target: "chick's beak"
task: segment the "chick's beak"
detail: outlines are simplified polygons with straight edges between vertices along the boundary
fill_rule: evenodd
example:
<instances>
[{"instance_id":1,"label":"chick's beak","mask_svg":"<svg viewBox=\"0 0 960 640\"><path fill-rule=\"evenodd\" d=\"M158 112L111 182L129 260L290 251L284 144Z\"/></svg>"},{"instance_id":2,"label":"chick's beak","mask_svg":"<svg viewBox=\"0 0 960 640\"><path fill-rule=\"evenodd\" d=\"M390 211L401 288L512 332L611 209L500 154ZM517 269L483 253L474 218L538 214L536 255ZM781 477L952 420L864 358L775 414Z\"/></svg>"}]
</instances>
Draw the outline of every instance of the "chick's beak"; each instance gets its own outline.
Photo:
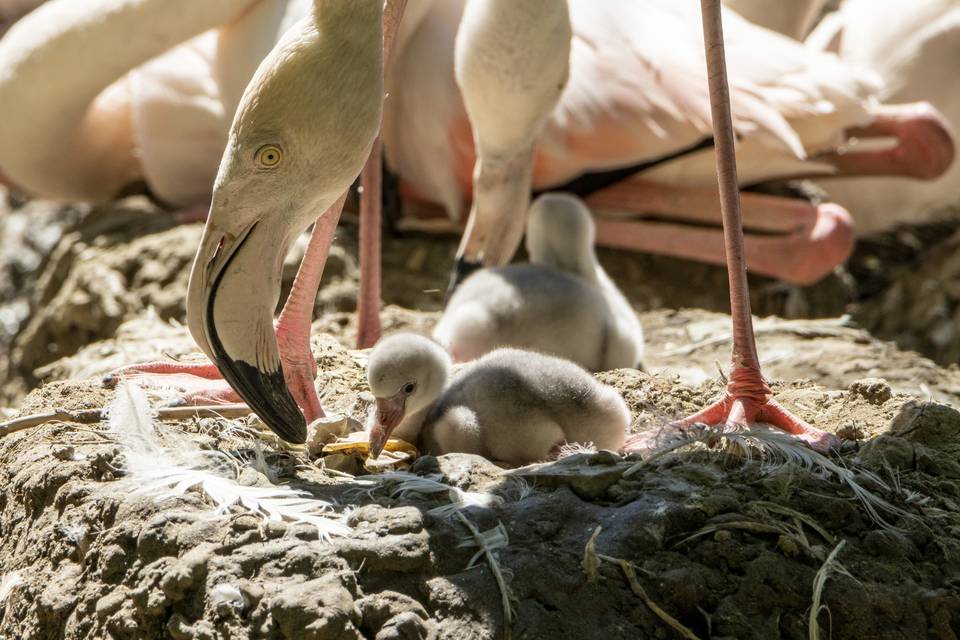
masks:
<instances>
[{"instance_id":1,"label":"chick's beak","mask_svg":"<svg viewBox=\"0 0 960 640\"><path fill-rule=\"evenodd\" d=\"M378 457L382 451L391 434L404 418L406 397L403 393L399 393L390 397L376 399L376 408L373 425L370 435L370 457Z\"/></svg>"},{"instance_id":2,"label":"chick's beak","mask_svg":"<svg viewBox=\"0 0 960 640\"><path fill-rule=\"evenodd\" d=\"M280 272L287 245L286 239L268 226L254 222L234 234L219 232L208 224L191 272L187 307L188 325L194 338L231 386L271 430L286 441L300 444L306 440L305 419L286 385L273 325L273 313L279 297Z\"/></svg>"}]
</instances>

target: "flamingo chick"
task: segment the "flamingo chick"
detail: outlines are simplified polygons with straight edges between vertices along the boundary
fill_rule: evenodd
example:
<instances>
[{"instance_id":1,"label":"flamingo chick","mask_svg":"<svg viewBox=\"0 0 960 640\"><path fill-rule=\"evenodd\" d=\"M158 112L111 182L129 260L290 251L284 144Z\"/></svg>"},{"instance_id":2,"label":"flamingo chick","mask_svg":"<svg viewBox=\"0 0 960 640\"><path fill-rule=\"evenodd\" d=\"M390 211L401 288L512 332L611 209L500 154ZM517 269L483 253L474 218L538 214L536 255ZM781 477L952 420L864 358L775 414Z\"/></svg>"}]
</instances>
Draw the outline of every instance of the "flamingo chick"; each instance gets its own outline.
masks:
<instances>
[{"instance_id":1,"label":"flamingo chick","mask_svg":"<svg viewBox=\"0 0 960 640\"><path fill-rule=\"evenodd\" d=\"M458 361L472 360L499 347L513 347L547 353L570 360L590 371L598 371L637 366L643 354L643 333L640 323L628 302L598 262L594 249L595 228L591 214L582 201L569 194L551 193L540 196L530 207L527 222L526 244L531 263L488 268L472 273L454 293L432 335Z\"/></svg>"},{"instance_id":2,"label":"flamingo chick","mask_svg":"<svg viewBox=\"0 0 960 640\"><path fill-rule=\"evenodd\" d=\"M371 455L379 455L390 435L420 444L423 451L436 455L452 452L474 453L511 466L552 458L564 443L592 443L600 449L620 450L630 423L630 414L624 399L611 387L601 384L575 364L555 357L513 349L499 349L470 364L448 383L453 361L441 346L425 337L403 332L381 340L370 354L367 378L376 400L376 410L371 431Z\"/></svg>"}]
</instances>

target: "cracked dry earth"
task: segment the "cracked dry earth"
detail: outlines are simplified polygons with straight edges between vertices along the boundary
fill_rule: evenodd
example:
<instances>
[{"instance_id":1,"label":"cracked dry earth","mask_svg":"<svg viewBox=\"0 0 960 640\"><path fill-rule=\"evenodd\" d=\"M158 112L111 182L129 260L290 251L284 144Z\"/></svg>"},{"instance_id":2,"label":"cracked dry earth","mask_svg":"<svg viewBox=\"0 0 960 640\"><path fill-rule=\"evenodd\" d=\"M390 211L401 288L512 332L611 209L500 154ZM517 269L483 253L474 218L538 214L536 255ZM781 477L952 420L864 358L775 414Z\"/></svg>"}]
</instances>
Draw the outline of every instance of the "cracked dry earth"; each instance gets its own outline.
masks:
<instances>
[{"instance_id":1,"label":"cracked dry earth","mask_svg":"<svg viewBox=\"0 0 960 640\"><path fill-rule=\"evenodd\" d=\"M604 452L575 454L556 462L506 470L472 456L423 457L408 471L465 491L498 496L454 513L433 511L451 500L446 493L396 493L396 486L328 469L324 459L250 435L257 420L208 418L158 422L159 437L170 446L231 455L231 480L247 488L293 487L335 505L329 514L350 529L325 540L311 523L268 520L237 505L220 514L200 487L170 497L141 492L126 470L127 445L103 423L52 422L0 438L0 638L128 638L354 638L401 639L572 638L810 638L812 628L833 639L957 638L960 634L960 412L960 371L882 341L844 319L765 319L758 321L759 348L769 378L795 381L774 387L784 405L847 440L838 456L827 461L776 449L689 446L642 462ZM107 407L115 396L98 383L99 376L123 364L165 357L196 357L195 347L183 327L183 289L199 226L172 227L166 215L134 199L119 218L82 210L61 230L42 224L23 236L34 249L31 266L0 256L0 266L19 277L20 298L6 298L0 317L9 322L5 402L9 416ZM722 271L609 253L603 257L642 313L648 345L644 372L622 370L598 375L625 395L634 417L632 430L660 434L662 425L703 405L721 389L728 358L728 316L707 311L660 309L684 304L715 308ZM319 298L312 345L319 367L317 387L325 408L363 421L372 400L365 388L362 353L354 352L355 231L345 226ZM452 243L403 237L386 243L385 329L427 331L436 319ZM839 313L843 277L811 290L758 289L757 310L830 316ZM905 324L892 316L897 304L877 302L892 332ZM938 302L944 310L922 316L932 322L953 311L949 290ZM671 298L677 281L696 283L686 300ZM945 270L908 274L926 282L951 275ZM473 527L492 550L479 557ZM913 296L918 288L903 280L898 296ZM17 244L6 255L25 255Z\"/></svg>"}]
</instances>

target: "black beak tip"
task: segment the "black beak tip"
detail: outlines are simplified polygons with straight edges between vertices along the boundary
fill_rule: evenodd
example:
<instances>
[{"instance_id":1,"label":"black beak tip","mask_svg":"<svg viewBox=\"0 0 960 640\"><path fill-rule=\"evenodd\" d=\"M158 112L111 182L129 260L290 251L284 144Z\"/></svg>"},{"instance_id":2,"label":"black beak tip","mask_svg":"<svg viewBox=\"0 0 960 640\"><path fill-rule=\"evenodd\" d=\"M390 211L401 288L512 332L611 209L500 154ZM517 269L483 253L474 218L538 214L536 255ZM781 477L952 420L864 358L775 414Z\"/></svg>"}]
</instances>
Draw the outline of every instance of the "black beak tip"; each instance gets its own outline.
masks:
<instances>
[{"instance_id":1,"label":"black beak tip","mask_svg":"<svg viewBox=\"0 0 960 640\"><path fill-rule=\"evenodd\" d=\"M223 278L231 264L258 225L254 224L236 245L212 283L206 302L206 331L214 362L229 384L272 431L286 441L300 445L306 441L306 423L304 417L290 393L283 374L282 365L273 371L264 371L244 361L230 357L221 341L215 321L215 300Z\"/></svg>"},{"instance_id":2,"label":"black beak tip","mask_svg":"<svg viewBox=\"0 0 960 640\"><path fill-rule=\"evenodd\" d=\"M293 444L304 444L307 438L306 423L302 414L297 410L295 415L290 415L278 421L261 417L266 425L282 439Z\"/></svg>"},{"instance_id":3,"label":"black beak tip","mask_svg":"<svg viewBox=\"0 0 960 640\"><path fill-rule=\"evenodd\" d=\"M218 366L230 384L272 431L285 441L296 444L305 443L307 434L305 418L287 388L282 369L270 372L262 371L243 361L233 360L228 362L217 362Z\"/></svg>"}]
</instances>

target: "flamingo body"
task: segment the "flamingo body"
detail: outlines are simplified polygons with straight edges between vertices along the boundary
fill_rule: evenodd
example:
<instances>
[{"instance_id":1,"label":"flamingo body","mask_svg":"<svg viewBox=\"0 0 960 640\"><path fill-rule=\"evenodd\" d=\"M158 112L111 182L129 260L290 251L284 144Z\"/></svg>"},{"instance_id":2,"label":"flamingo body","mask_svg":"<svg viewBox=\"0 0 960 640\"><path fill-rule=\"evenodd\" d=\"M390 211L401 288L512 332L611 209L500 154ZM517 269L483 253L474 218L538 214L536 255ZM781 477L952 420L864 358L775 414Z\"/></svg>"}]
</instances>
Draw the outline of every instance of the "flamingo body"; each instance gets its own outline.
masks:
<instances>
[{"instance_id":1,"label":"flamingo body","mask_svg":"<svg viewBox=\"0 0 960 640\"><path fill-rule=\"evenodd\" d=\"M953 0L912 0L908 2L893 0L847 0L837 14L817 28L808 41L811 46L834 46L844 60L874 69L884 81L879 97L883 100L900 102L926 100L944 115L956 132L960 126L960 95L955 88L956 65L960 57L960 2ZM945 209L960 202L956 186L960 183L960 163L955 162L944 174L934 180L922 181L894 177L883 181L868 181L863 178L834 178L820 181L831 198L854 213L859 233L870 233L890 228L899 222L919 222L930 220Z\"/></svg>"},{"instance_id":2,"label":"flamingo body","mask_svg":"<svg viewBox=\"0 0 960 640\"><path fill-rule=\"evenodd\" d=\"M611 169L657 159L690 146L711 134L699 20L695 6L663 0L647 2L570 0L569 9L573 32L569 82L537 143L532 186L538 190L559 185L588 171ZM727 28L735 123L743 138L741 174L744 183L800 173L832 173L831 166L809 160L813 154L840 145L845 129L865 124L879 84L870 72L845 66L833 55L810 55L797 43L753 25L728 12ZM463 200L469 196L475 158L469 121L457 91L452 57L436 53L454 49L455 25L465 1L456 0L434 4L404 50L398 52L389 83L392 100L386 109L384 134L389 162L416 195L444 205L453 218L459 218ZM671 184L706 186L714 180L713 153L706 151L651 172L649 178Z\"/></svg>"}]
</instances>

